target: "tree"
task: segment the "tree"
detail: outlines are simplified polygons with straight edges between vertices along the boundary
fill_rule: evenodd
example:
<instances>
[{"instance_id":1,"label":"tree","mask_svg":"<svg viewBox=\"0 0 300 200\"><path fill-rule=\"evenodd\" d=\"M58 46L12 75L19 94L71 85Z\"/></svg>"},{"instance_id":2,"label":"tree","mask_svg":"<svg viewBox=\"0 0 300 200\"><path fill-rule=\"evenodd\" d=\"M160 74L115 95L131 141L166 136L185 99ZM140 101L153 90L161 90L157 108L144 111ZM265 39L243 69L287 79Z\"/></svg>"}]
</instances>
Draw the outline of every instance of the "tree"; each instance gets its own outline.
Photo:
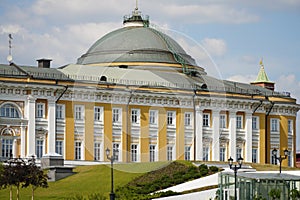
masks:
<instances>
[{"instance_id":1,"label":"tree","mask_svg":"<svg viewBox=\"0 0 300 200\"><path fill-rule=\"evenodd\" d=\"M20 192L20 186L25 187L31 186L32 192L32 200L34 199L34 191L39 187L48 187L48 181L47 183L48 178L46 174L37 166L36 166L34 158L30 159L26 161L20 158L11 158L4 163L4 165L0 165L0 188L5 188L9 187L10 191L10 200L12 200L13 192L12 193L13 186L16 186L17 190L17 200L19 200Z\"/></svg>"},{"instance_id":2,"label":"tree","mask_svg":"<svg viewBox=\"0 0 300 200\"><path fill-rule=\"evenodd\" d=\"M266 200L266 198L264 198L260 193L259 195L255 195L253 198L253 200Z\"/></svg>"},{"instance_id":3,"label":"tree","mask_svg":"<svg viewBox=\"0 0 300 200\"><path fill-rule=\"evenodd\" d=\"M272 200L280 199L281 194L281 190L279 188L277 189L278 188L274 188L270 190L269 195L270 196Z\"/></svg>"},{"instance_id":4,"label":"tree","mask_svg":"<svg viewBox=\"0 0 300 200\"><path fill-rule=\"evenodd\" d=\"M24 160L19 158L12 158L8 160L7 160L3 166L2 172L1 175L1 179L0 183L2 189L3 188L9 187L10 189L10 200L12 200L12 190L13 186L16 186L17 188L17 200L19 200L19 191L21 183L25 180L24 179L26 173L25 168L26 164Z\"/></svg>"},{"instance_id":5,"label":"tree","mask_svg":"<svg viewBox=\"0 0 300 200\"><path fill-rule=\"evenodd\" d=\"M300 192L296 189L292 189L290 192L290 196L292 200L296 200L300 199Z\"/></svg>"},{"instance_id":6,"label":"tree","mask_svg":"<svg viewBox=\"0 0 300 200\"><path fill-rule=\"evenodd\" d=\"M28 161L28 165L26 167L26 174L24 178L24 182L22 186L22 187L26 187L31 186L32 196L32 200L34 200L34 191L39 187L47 188L48 186L48 181L47 183L48 177L44 172L42 169L37 166L36 166L34 158L32 158L32 159Z\"/></svg>"}]
</instances>

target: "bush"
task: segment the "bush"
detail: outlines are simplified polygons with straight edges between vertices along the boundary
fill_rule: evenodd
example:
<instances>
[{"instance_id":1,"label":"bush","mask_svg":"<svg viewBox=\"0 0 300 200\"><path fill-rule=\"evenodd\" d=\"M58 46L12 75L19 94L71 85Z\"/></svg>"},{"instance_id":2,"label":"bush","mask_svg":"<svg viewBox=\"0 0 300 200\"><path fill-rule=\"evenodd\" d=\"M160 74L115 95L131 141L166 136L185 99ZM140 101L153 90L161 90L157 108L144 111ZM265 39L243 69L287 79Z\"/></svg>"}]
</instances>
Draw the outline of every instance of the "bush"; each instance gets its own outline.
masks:
<instances>
[{"instance_id":1,"label":"bush","mask_svg":"<svg viewBox=\"0 0 300 200\"><path fill-rule=\"evenodd\" d=\"M203 164L202 163L199 167L200 173L202 178L202 176L204 176L208 175L209 170L208 169L207 165Z\"/></svg>"},{"instance_id":2,"label":"bush","mask_svg":"<svg viewBox=\"0 0 300 200\"><path fill-rule=\"evenodd\" d=\"M88 198L87 199L83 197L84 196L78 194L73 197L68 198L67 200L106 200L108 199L101 194L97 193L93 194L88 195Z\"/></svg>"},{"instance_id":3,"label":"bush","mask_svg":"<svg viewBox=\"0 0 300 200\"><path fill-rule=\"evenodd\" d=\"M210 166L209 169L212 173L215 173L219 171L219 168L215 166Z\"/></svg>"},{"instance_id":4,"label":"bush","mask_svg":"<svg viewBox=\"0 0 300 200\"><path fill-rule=\"evenodd\" d=\"M208 168L207 165L203 164L198 167L191 165L187 165L176 161L161 169L154 171L148 173L141 176L130 182L126 185L120 188L117 188L116 192L118 199L131 200L138 199L143 200L150 199L178 194L180 194L171 191L165 192L153 193L155 192L184 182L205 176L213 172L220 171L217 167ZM152 193L155 194L148 195Z\"/></svg>"}]
</instances>

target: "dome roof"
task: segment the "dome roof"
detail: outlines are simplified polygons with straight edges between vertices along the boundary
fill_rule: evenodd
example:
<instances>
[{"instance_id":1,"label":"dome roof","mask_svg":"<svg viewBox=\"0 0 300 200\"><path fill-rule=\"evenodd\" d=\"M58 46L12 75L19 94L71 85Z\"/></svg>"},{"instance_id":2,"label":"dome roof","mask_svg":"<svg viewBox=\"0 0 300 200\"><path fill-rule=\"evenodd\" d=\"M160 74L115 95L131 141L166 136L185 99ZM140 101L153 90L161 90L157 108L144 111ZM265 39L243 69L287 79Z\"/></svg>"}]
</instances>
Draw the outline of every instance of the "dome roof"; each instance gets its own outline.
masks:
<instances>
[{"instance_id":1,"label":"dome roof","mask_svg":"<svg viewBox=\"0 0 300 200\"><path fill-rule=\"evenodd\" d=\"M196 66L195 60L183 50L183 49L177 42L167 35L147 26L125 26L125 27L109 33L94 43L87 52L78 59L77 64L92 64L109 63L132 62L168 63L177 64L183 64L192 66Z\"/></svg>"}]
</instances>

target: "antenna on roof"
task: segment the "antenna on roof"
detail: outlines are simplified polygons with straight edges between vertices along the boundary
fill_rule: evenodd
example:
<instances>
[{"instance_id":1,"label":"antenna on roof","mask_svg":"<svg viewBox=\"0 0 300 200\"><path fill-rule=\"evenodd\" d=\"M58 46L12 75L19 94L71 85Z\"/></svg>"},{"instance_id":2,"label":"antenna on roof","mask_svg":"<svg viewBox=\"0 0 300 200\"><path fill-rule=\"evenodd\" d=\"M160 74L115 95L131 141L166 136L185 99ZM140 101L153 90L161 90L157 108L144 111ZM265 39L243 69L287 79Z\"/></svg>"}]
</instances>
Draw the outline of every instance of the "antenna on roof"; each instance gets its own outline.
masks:
<instances>
[{"instance_id":1,"label":"antenna on roof","mask_svg":"<svg viewBox=\"0 0 300 200\"><path fill-rule=\"evenodd\" d=\"M9 55L7 56L7 60L10 64L12 61L12 41L13 37L12 39L12 34L10 34L8 35L9 39Z\"/></svg>"}]
</instances>

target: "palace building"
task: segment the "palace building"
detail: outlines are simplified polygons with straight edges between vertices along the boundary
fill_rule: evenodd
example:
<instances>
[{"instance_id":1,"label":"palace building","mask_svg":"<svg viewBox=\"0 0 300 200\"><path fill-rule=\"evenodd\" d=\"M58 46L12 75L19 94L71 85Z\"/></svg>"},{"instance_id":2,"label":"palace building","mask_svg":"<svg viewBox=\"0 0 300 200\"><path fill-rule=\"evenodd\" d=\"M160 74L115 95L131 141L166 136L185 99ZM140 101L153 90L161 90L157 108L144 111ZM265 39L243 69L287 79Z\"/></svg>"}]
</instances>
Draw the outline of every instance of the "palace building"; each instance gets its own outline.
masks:
<instances>
[{"instance_id":1,"label":"palace building","mask_svg":"<svg viewBox=\"0 0 300 200\"><path fill-rule=\"evenodd\" d=\"M294 166L296 158L296 115L300 107L289 93L276 92L273 82L269 81L262 62L260 64L261 69L256 80L250 84L222 80L209 76L205 71L205 67L198 66L194 59L171 37L149 26L149 19L135 9L131 15L124 17L123 27L109 33L94 43L85 54L78 58L77 63L51 69L50 59L38 59L38 66L23 66L13 62L0 65L0 155L2 160L11 157L28 157L34 155L39 159L46 155L60 155L67 161L107 161L105 148L119 150L118 162L147 162L173 160L224 161L231 157L235 160L241 156L247 162L276 164L276 159L272 159L272 151L275 147L282 156L285 149L289 150L288 159L283 161L283 166Z\"/></svg>"}]
</instances>

